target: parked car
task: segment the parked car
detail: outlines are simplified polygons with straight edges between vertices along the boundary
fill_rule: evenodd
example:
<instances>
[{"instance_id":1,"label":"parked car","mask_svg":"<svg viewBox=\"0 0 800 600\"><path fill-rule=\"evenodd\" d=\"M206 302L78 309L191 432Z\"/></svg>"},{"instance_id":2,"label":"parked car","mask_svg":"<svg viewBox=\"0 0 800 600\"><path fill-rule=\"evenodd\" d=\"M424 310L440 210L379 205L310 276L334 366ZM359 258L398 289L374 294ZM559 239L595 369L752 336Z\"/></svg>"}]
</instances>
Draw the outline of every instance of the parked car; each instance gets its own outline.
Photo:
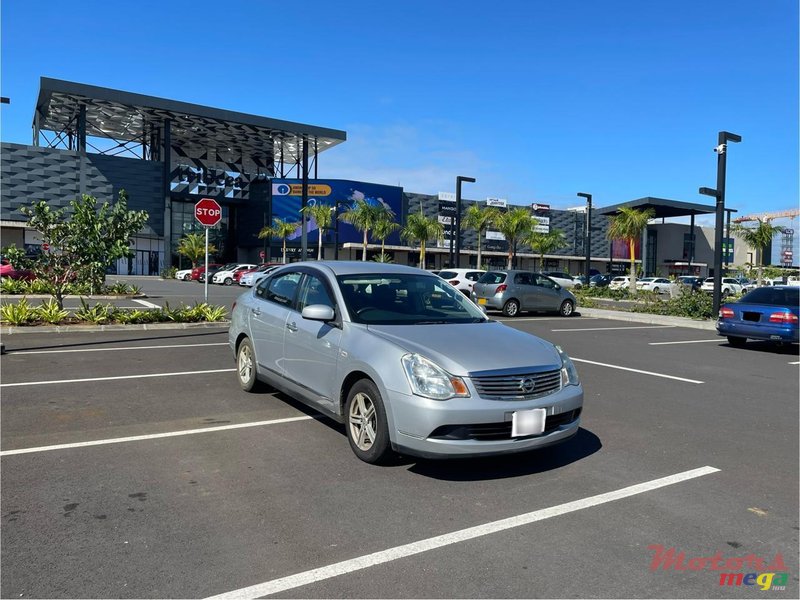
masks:
<instances>
[{"instance_id":1,"label":"parked car","mask_svg":"<svg viewBox=\"0 0 800 600\"><path fill-rule=\"evenodd\" d=\"M179 280L188 281L190 280L193 269L185 269L181 270L177 270L175 274L175 278Z\"/></svg>"},{"instance_id":2,"label":"parked car","mask_svg":"<svg viewBox=\"0 0 800 600\"><path fill-rule=\"evenodd\" d=\"M395 452L426 457L466 457L518 452L562 442L578 432L584 395L575 367L565 352L550 342L493 321L452 286L421 269L392 264L355 261L313 261L280 266L238 298L232 309L229 342L234 354L239 385L250 392L262 381L345 425L346 436L356 456L369 463L382 463Z\"/></svg>"},{"instance_id":3,"label":"parked car","mask_svg":"<svg viewBox=\"0 0 800 600\"><path fill-rule=\"evenodd\" d=\"M724 304L720 309L716 326L719 335L726 336L732 346L743 346L748 339L763 340L779 342L798 343L798 325L800 309L800 288L796 286L772 286L757 288L747 293L739 301Z\"/></svg>"},{"instance_id":4,"label":"parked car","mask_svg":"<svg viewBox=\"0 0 800 600\"><path fill-rule=\"evenodd\" d=\"M29 281L36 279L36 275L31 271L27 269L17 269L5 258L1 264L0 262L0 278L5 278Z\"/></svg>"},{"instance_id":5,"label":"parked car","mask_svg":"<svg viewBox=\"0 0 800 600\"><path fill-rule=\"evenodd\" d=\"M244 272L238 282L240 286L244 286L251 287L257 283L262 278L277 267L277 265L263 265L255 269Z\"/></svg>"},{"instance_id":6,"label":"parked car","mask_svg":"<svg viewBox=\"0 0 800 600\"><path fill-rule=\"evenodd\" d=\"M596 274L591 277L589 282L590 287L608 287L610 283L614 276L609 274Z\"/></svg>"},{"instance_id":7,"label":"parked car","mask_svg":"<svg viewBox=\"0 0 800 600\"><path fill-rule=\"evenodd\" d=\"M200 283L204 283L206 279L207 274L209 278L209 282L213 282L213 276L221 270L228 268L232 268L236 266L236 263L230 263L226 265L220 265L213 267L209 266L208 272L207 273L204 271L199 274L198 280Z\"/></svg>"},{"instance_id":8,"label":"parked car","mask_svg":"<svg viewBox=\"0 0 800 600\"><path fill-rule=\"evenodd\" d=\"M636 284L637 290L648 291L656 293L669 292L673 286L673 282L666 278L652 277L648 277L637 281Z\"/></svg>"},{"instance_id":9,"label":"parked car","mask_svg":"<svg viewBox=\"0 0 800 600\"><path fill-rule=\"evenodd\" d=\"M225 265L227 266L215 273L210 281L216 284L222 284L228 286L233 284L234 280L234 275L237 271L254 269L257 265L249 263L234 263L233 266Z\"/></svg>"},{"instance_id":10,"label":"parked car","mask_svg":"<svg viewBox=\"0 0 800 600\"><path fill-rule=\"evenodd\" d=\"M524 311L556 311L566 317L573 315L577 302L575 296L552 279L539 273L515 270L507 271L490 271L484 274L479 281L474 284L472 296L474 302L489 309L501 310L505 316L513 317Z\"/></svg>"},{"instance_id":11,"label":"parked car","mask_svg":"<svg viewBox=\"0 0 800 600\"><path fill-rule=\"evenodd\" d=\"M542 274L552 279L562 287L569 289L575 287L580 288L581 284L575 281L575 279L569 274L564 272L550 271L541 272Z\"/></svg>"},{"instance_id":12,"label":"parked car","mask_svg":"<svg viewBox=\"0 0 800 600\"><path fill-rule=\"evenodd\" d=\"M457 289L463 293L468 297L470 297L474 283L487 271L481 270L457 268L445 270L438 272L438 276L447 281Z\"/></svg>"},{"instance_id":13,"label":"parked car","mask_svg":"<svg viewBox=\"0 0 800 600\"><path fill-rule=\"evenodd\" d=\"M195 281L199 281L201 273L205 272L205 265L203 265L196 267L192 269L190 278ZM209 269L218 269L224 265L217 263L209 263Z\"/></svg>"},{"instance_id":14,"label":"parked car","mask_svg":"<svg viewBox=\"0 0 800 600\"><path fill-rule=\"evenodd\" d=\"M742 293L743 287L735 278L723 277L721 281L721 295L724 296L738 294ZM701 287L701 291L711 293L714 289L714 277L710 277L705 279Z\"/></svg>"},{"instance_id":15,"label":"parked car","mask_svg":"<svg viewBox=\"0 0 800 600\"><path fill-rule=\"evenodd\" d=\"M678 279L678 284L686 286L690 288L692 292L700 291L703 282L702 278L694 276L679 276Z\"/></svg>"},{"instance_id":16,"label":"parked car","mask_svg":"<svg viewBox=\"0 0 800 600\"><path fill-rule=\"evenodd\" d=\"M627 289L630 285L630 277L626 276L617 276L612 279L609 284L609 289Z\"/></svg>"}]
</instances>

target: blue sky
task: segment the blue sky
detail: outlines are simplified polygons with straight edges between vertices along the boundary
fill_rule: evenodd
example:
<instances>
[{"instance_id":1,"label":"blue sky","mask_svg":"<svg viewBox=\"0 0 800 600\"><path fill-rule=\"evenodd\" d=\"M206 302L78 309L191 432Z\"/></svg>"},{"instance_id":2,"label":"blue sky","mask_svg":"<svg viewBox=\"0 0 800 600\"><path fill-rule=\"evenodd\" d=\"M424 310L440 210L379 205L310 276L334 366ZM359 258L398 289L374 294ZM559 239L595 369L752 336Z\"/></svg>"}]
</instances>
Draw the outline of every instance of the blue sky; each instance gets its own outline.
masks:
<instances>
[{"instance_id":1,"label":"blue sky","mask_svg":"<svg viewBox=\"0 0 800 600\"><path fill-rule=\"evenodd\" d=\"M2 140L30 144L30 124L40 76L60 78L346 130L349 140L320 157L320 176L401 185L409 192L452 191L456 174L477 177L477 183L464 186L469 198L502 197L517 205L538 202L561 208L582 204L576 192L591 192L598 207L646 196L710 203L696 189L715 186L717 131L726 130L743 135L743 142L728 149L728 205L745 214L798 206L798 0L673 0L666 2L615 0L535 0L495 3L462 1L340 2L198 1L77 2L5 0L2 4L2 94L13 102L2 107Z\"/></svg>"}]
</instances>

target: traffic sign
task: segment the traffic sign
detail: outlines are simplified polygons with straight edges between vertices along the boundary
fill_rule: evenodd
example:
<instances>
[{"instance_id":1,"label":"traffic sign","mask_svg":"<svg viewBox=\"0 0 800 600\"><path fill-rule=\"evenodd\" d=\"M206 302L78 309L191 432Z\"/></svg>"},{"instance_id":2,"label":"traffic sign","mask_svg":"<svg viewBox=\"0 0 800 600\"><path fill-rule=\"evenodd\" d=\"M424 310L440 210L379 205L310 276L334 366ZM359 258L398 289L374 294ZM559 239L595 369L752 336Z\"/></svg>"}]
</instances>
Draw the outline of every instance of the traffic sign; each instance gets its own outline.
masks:
<instances>
[{"instance_id":1,"label":"traffic sign","mask_svg":"<svg viewBox=\"0 0 800 600\"><path fill-rule=\"evenodd\" d=\"M198 222L207 227L211 227L217 225L221 220L221 207L214 199L208 198L203 198L195 204L195 217Z\"/></svg>"},{"instance_id":2,"label":"traffic sign","mask_svg":"<svg viewBox=\"0 0 800 600\"><path fill-rule=\"evenodd\" d=\"M49 251L50 246L49 245L49 244L45 242L45 243L41 244L43 245L41 246L43 251Z\"/></svg>"}]
</instances>

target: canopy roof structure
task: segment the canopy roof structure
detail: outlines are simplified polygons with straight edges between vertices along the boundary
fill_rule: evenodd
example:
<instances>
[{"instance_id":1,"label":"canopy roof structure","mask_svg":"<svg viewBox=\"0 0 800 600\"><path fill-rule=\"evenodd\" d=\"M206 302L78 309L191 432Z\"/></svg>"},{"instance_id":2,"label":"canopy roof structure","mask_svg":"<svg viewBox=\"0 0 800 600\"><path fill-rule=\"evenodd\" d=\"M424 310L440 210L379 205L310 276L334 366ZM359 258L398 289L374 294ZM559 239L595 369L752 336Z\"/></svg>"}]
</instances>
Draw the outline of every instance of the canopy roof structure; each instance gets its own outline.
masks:
<instances>
[{"instance_id":1,"label":"canopy roof structure","mask_svg":"<svg viewBox=\"0 0 800 600\"><path fill-rule=\"evenodd\" d=\"M155 131L163 130L164 122L170 120L171 142L189 154L198 155L212 148L222 160L234 160L238 157L247 156L265 162L299 163L302 157L302 140L307 139L310 154L315 155L346 140L346 132L338 130L270 118L96 86L42 77L34 120L34 136L42 129L59 132L75 131L78 115L85 106L85 135L128 141L145 140Z\"/></svg>"},{"instance_id":2,"label":"canopy roof structure","mask_svg":"<svg viewBox=\"0 0 800 600\"><path fill-rule=\"evenodd\" d=\"M649 197L646 197L602 208L596 209L596 214L611 216L618 214L623 206L640 210L653 209L655 213L655 218L666 218L715 213L716 207L681 201ZM725 209L730 212L736 212L735 210L729 209Z\"/></svg>"}]
</instances>

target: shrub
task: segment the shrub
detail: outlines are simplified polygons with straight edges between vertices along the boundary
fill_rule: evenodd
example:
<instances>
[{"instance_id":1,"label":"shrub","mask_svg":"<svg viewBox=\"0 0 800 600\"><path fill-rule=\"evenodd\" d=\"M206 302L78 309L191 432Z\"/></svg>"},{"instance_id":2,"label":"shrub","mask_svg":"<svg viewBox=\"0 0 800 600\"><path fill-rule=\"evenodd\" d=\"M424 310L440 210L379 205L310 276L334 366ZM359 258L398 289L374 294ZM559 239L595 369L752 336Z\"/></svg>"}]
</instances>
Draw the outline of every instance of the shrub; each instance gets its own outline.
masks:
<instances>
[{"instance_id":1,"label":"shrub","mask_svg":"<svg viewBox=\"0 0 800 600\"><path fill-rule=\"evenodd\" d=\"M81 297L81 308L75 311L75 317L81 321L84 321L95 324L102 324L110 321L114 310L113 306L109 304L96 304L90 307L88 303Z\"/></svg>"},{"instance_id":2,"label":"shrub","mask_svg":"<svg viewBox=\"0 0 800 600\"><path fill-rule=\"evenodd\" d=\"M176 274L178 270L177 267L172 266L167 268L162 269L160 276L164 279L174 279Z\"/></svg>"},{"instance_id":3,"label":"shrub","mask_svg":"<svg viewBox=\"0 0 800 600\"><path fill-rule=\"evenodd\" d=\"M20 294L24 292L25 288L25 282L22 280L17 280L6 277L1 279L0 280L0 293L7 294Z\"/></svg>"},{"instance_id":4,"label":"shrub","mask_svg":"<svg viewBox=\"0 0 800 600\"><path fill-rule=\"evenodd\" d=\"M51 299L42 302L40 306L34 309L37 318L49 324L58 324L66 319L69 315L68 311L60 307L56 300L51 298Z\"/></svg>"},{"instance_id":5,"label":"shrub","mask_svg":"<svg viewBox=\"0 0 800 600\"><path fill-rule=\"evenodd\" d=\"M3 321L15 326L28 324L36 318L36 310L28 304L27 299L23 298L19 302L3 304L0 308L0 318Z\"/></svg>"}]
</instances>

